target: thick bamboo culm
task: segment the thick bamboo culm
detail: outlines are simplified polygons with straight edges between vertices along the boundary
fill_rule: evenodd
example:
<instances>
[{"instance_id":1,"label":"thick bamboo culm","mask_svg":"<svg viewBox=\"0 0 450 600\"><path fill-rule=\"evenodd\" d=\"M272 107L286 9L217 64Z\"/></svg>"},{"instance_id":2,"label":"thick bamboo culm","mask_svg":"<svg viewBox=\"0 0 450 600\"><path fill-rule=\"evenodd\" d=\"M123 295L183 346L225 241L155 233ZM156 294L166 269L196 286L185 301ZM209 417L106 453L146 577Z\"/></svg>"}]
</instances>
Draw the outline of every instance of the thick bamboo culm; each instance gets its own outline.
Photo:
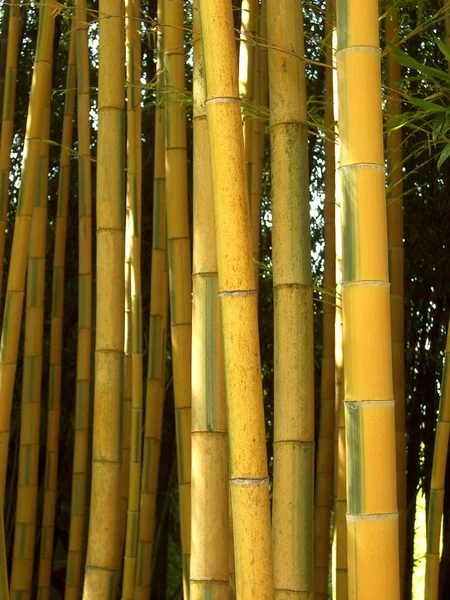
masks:
<instances>
[{"instance_id":1,"label":"thick bamboo culm","mask_svg":"<svg viewBox=\"0 0 450 600\"><path fill-rule=\"evenodd\" d=\"M438 418L436 429L428 515L427 530L427 544L425 590L425 600L437 600L439 591L441 522L443 513L447 459L450 433L450 320L448 321L447 339Z\"/></svg>"},{"instance_id":2,"label":"thick bamboo culm","mask_svg":"<svg viewBox=\"0 0 450 600\"><path fill-rule=\"evenodd\" d=\"M41 535L38 583L38 600L48 600L50 596L53 559L58 473L61 396L62 360L65 273L65 257L70 179L71 153L76 92L76 46L75 19L72 18L70 37L66 85L59 171L57 215L56 216L53 269L51 319L49 381L49 391L47 415L47 429L46 458L44 480L44 500Z\"/></svg>"},{"instance_id":3,"label":"thick bamboo culm","mask_svg":"<svg viewBox=\"0 0 450 600\"><path fill-rule=\"evenodd\" d=\"M189 580L191 501L191 335L192 328L190 240L187 189L187 168L186 119L184 101L185 86L184 23L183 3L178 0L165 0L164 9L164 59L166 98L166 186L168 251L172 353L174 386L180 516L183 581L183 596L185 600L189 597Z\"/></svg>"},{"instance_id":4,"label":"thick bamboo culm","mask_svg":"<svg viewBox=\"0 0 450 600\"><path fill-rule=\"evenodd\" d=\"M395 443L395 409L393 395L385 181L381 100L381 76L378 22L378 1L347 0L337 3L337 21L338 43L336 56L338 79L340 154L339 181L342 196L343 282L342 288L346 442L347 490L348 591L351 598L399 600L399 562Z\"/></svg>"},{"instance_id":5,"label":"thick bamboo culm","mask_svg":"<svg viewBox=\"0 0 450 600\"><path fill-rule=\"evenodd\" d=\"M89 529L83 599L88 600L100 598L111 600L116 596L117 576L120 565L120 514L121 428L123 392L124 316L124 171L124 95L125 83L123 66L125 62L124 16L122 0L99 0L99 54L97 175L96 214L97 231L96 312L103 317L96 320L95 376L91 495Z\"/></svg>"},{"instance_id":6,"label":"thick bamboo culm","mask_svg":"<svg viewBox=\"0 0 450 600\"><path fill-rule=\"evenodd\" d=\"M133 600L135 595L136 566L138 539L141 477L142 397L143 366L142 361L142 310L140 256L141 209L138 171L140 160L138 154L141 148L138 142L141 134L140 129L139 109L141 100L140 83L140 50L140 9L138 0L127 0L125 4L126 24L127 111L127 131L128 143L127 158L126 255L129 259L129 274L131 321L131 365L132 369L131 390L131 435L126 533L124 563L122 579L122 600Z\"/></svg>"},{"instance_id":7,"label":"thick bamboo culm","mask_svg":"<svg viewBox=\"0 0 450 600\"><path fill-rule=\"evenodd\" d=\"M0 407L0 503L4 501L9 440L11 411L23 307L25 281L31 226L31 219L35 198L40 162L40 153L42 129L42 115L50 97L54 24L56 0L49 0L39 7L39 27L25 137L19 197L16 213L4 313L0 351L0 393L2 400Z\"/></svg>"},{"instance_id":8,"label":"thick bamboo culm","mask_svg":"<svg viewBox=\"0 0 450 600\"><path fill-rule=\"evenodd\" d=\"M397 86L401 78L401 64L393 57L393 49L387 55L387 97L386 112L392 124L386 139L386 151L388 166L387 214L389 274L391 284L390 293L392 340L393 384L395 408L396 440L396 456L397 466L396 473L399 520L400 584L403 591L406 542L406 436L405 397L404 294L403 203L403 172L402 129L396 125L401 113L401 95L398 90ZM395 46L399 33L399 16L398 7L394 6L385 16L386 42Z\"/></svg>"},{"instance_id":9,"label":"thick bamboo culm","mask_svg":"<svg viewBox=\"0 0 450 600\"><path fill-rule=\"evenodd\" d=\"M207 97L206 101L213 184L219 287L223 335L230 457L230 478L236 573L236 597L240 600L268 600L273 598L273 572L269 491L265 438L257 316L257 303L252 256L250 219L245 170L245 160L235 51L232 8L229 0L199 0L206 79Z\"/></svg>"},{"instance_id":10,"label":"thick bamboo culm","mask_svg":"<svg viewBox=\"0 0 450 600\"><path fill-rule=\"evenodd\" d=\"M78 325L75 415L74 448L67 570L65 586L65 600L79 600L82 589L87 540L86 536L90 450L89 445L91 441L91 358L92 336L92 184L90 146L91 129L90 120L89 54L88 43L88 18L85 0L77 0L75 9L77 48L77 108L78 158L78 238L79 246L78 271Z\"/></svg>"},{"instance_id":11,"label":"thick bamboo culm","mask_svg":"<svg viewBox=\"0 0 450 600\"><path fill-rule=\"evenodd\" d=\"M15 103L20 32L20 0L9 0L9 14L6 61L5 70L5 80L1 127L0 150L0 298L3 291L3 275L6 220L9 201L8 197L9 183L9 175L11 159L11 148L14 132L14 123Z\"/></svg>"},{"instance_id":12,"label":"thick bamboo culm","mask_svg":"<svg viewBox=\"0 0 450 600\"><path fill-rule=\"evenodd\" d=\"M315 591L317 600L327 600L328 594L330 543L330 522L333 494L335 415L335 295L336 283L335 220L335 149L333 103L332 38L334 15L334 0L327 0L324 35L325 43L325 110L324 120L325 132L325 192L324 215L324 271L322 301L323 336L320 417L317 451L315 489Z\"/></svg>"},{"instance_id":13,"label":"thick bamboo culm","mask_svg":"<svg viewBox=\"0 0 450 600\"><path fill-rule=\"evenodd\" d=\"M192 382L192 501L190 596L191 600L202 600L206 598L221 600L229 600L229 498L227 424L219 298L218 293L217 267L212 180L205 98L203 54L199 26L198 3L193 2L194 41L193 100L193 170L194 174L193 200L194 204L193 249Z\"/></svg>"},{"instance_id":14,"label":"thick bamboo culm","mask_svg":"<svg viewBox=\"0 0 450 600\"><path fill-rule=\"evenodd\" d=\"M164 0L158 0L156 86L154 175L153 190L153 226L149 334L149 344L143 452L138 549L135 595L135 600L145 600L149 598L151 581L155 511L163 420L163 410L165 391L165 374L166 334L168 310L168 282L166 240L165 160L165 125L163 33L163 19Z\"/></svg>"}]
</instances>

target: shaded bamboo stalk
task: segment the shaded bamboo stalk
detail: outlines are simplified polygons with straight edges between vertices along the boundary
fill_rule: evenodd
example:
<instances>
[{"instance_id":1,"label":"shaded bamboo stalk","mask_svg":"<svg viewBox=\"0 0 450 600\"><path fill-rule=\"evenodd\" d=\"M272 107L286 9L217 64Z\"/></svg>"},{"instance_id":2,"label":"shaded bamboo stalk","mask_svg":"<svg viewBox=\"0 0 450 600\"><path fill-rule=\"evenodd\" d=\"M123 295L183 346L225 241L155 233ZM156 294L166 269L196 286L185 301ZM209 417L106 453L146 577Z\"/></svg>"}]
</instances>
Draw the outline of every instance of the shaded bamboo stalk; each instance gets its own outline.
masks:
<instances>
[{"instance_id":1,"label":"shaded bamboo stalk","mask_svg":"<svg viewBox=\"0 0 450 600\"><path fill-rule=\"evenodd\" d=\"M20 0L9 0L9 16L7 42L4 95L3 99L0 146L0 296L2 295L6 222L9 199L9 176L11 157L11 148L14 131L14 120L17 74L17 68L20 38Z\"/></svg>"},{"instance_id":2,"label":"shaded bamboo stalk","mask_svg":"<svg viewBox=\"0 0 450 600\"><path fill-rule=\"evenodd\" d=\"M428 515L427 530L427 544L425 586L425 600L437 600L439 591L440 551L441 526L445 489L445 481L450 429L450 319L447 334L447 339L438 418L436 429Z\"/></svg>"},{"instance_id":3,"label":"shaded bamboo stalk","mask_svg":"<svg viewBox=\"0 0 450 600\"><path fill-rule=\"evenodd\" d=\"M324 271L322 301L323 335L320 418L317 451L315 488L315 584L316 600L327 600L328 594L330 543L330 523L333 493L335 414L335 299L336 277L335 225L335 155L333 101L332 38L334 15L334 0L328 0L325 18L325 62L327 66L325 70L325 113L324 117L325 133L325 192L324 215Z\"/></svg>"},{"instance_id":4,"label":"shaded bamboo stalk","mask_svg":"<svg viewBox=\"0 0 450 600\"><path fill-rule=\"evenodd\" d=\"M249 205L245 173L245 159L235 51L232 8L229 0L199 0L205 66L207 97L206 102L213 182L218 272L223 334L230 456L230 481L233 518L236 576L236 596L241 600L259 599L266 600L273 598L273 573L269 492L265 437L257 317L257 295L255 287L252 254Z\"/></svg>"},{"instance_id":5,"label":"shaded bamboo stalk","mask_svg":"<svg viewBox=\"0 0 450 600\"><path fill-rule=\"evenodd\" d=\"M164 0L158 0L158 8L156 86L154 174L153 193L153 214L150 317L149 328L149 345L143 451L143 461L141 489L139 531L135 596L136 600L147 600L150 595L156 500L163 420L163 411L165 387L166 334L168 311L168 281L166 239L165 158L165 117L163 57L164 40L163 31Z\"/></svg>"},{"instance_id":6,"label":"shaded bamboo stalk","mask_svg":"<svg viewBox=\"0 0 450 600\"><path fill-rule=\"evenodd\" d=\"M0 592L2 599L9 600L9 591L8 578L7 559L5 537L4 516L3 505L4 504L0 503Z\"/></svg>"},{"instance_id":7,"label":"shaded bamboo stalk","mask_svg":"<svg viewBox=\"0 0 450 600\"><path fill-rule=\"evenodd\" d=\"M56 0L50 0L39 6L39 25L35 60L25 136L19 197L16 214L6 296L0 350L0 393L2 400L0 407L0 502L4 501L9 440L11 411L23 307L25 281L31 226L31 220L39 174L42 127L42 116L49 101L51 84L54 23Z\"/></svg>"},{"instance_id":8,"label":"shaded bamboo stalk","mask_svg":"<svg viewBox=\"0 0 450 600\"><path fill-rule=\"evenodd\" d=\"M79 600L82 589L86 549L88 485L91 433L91 358L92 336L92 182L90 148L91 129L90 120L89 54L88 43L88 20L86 0L77 0L75 9L77 48L77 103L78 161L78 239L79 247L78 270L78 325L76 383L75 428L71 506L67 568L65 587L65 600Z\"/></svg>"},{"instance_id":9,"label":"shaded bamboo stalk","mask_svg":"<svg viewBox=\"0 0 450 600\"><path fill-rule=\"evenodd\" d=\"M88 541L83 594L84 600L95 598L112 599L116 595L117 576L120 565L120 499L121 443L123 387L124 325L124 193L124 85L124 20L122 0L99 0L99 54L97 176L96 211L97 239L96 298L96 314L100 316L96 321L95 377L91 497Z\"/></svg>"},{"instance_id":10,"label":"shaded bamboo stalk","mask_svg":"<svg viewBox=\"0 0 450 600\"><path fill-rule=\"evenodd\" d=\"M218 293L217 267L212 180L205 98L204 65L199 26L198 3L194 2L193 21L194 25L193 116L194 152L193 162L194 190L193 271L192 364L192 523L190 593L191 600L201 600L208 598L219 600L229 600L229 538L228 534L229 503L227 425L220 312Z\"/></svg>"},{"instance_id":11,"label":"shaded bamboo stalk","mask_svg":"<svg viewBox=\"0 0 450 600\"><path fill-rule=\"evenodd\" d=\"M44 502L41 535L38 583L38 600L47 600L50 596L54 541L59 449L62 363L62 343L64 307L65 259L69 193L70 189L70 165L76 90L76 44L75 21L73 17L71 26L66 83L66 87L59 172L57 214L56 218L53 269L50 344L49 389L47 416L47 429L46 458L44 480Z\"/></svg>"},{"instance_id":12,"label":"shaded bamboo stalk","mask_svg":"<svg viewBox=\"0 0 450 600\"><path fill-rule=\"evenodd\" d=\"M165 0L164 9L164 54L165 86L167 91L166 118L166 179L167 225L172 350L175 406L180 517L183 582L183 598L189 598L189 580L191 501L191 338L192 309L191 304L191 275L190 244L187 185L186 117L183 97L185 89L184 22L183 3L178 0Z\"/></svg>"}]
</instances>

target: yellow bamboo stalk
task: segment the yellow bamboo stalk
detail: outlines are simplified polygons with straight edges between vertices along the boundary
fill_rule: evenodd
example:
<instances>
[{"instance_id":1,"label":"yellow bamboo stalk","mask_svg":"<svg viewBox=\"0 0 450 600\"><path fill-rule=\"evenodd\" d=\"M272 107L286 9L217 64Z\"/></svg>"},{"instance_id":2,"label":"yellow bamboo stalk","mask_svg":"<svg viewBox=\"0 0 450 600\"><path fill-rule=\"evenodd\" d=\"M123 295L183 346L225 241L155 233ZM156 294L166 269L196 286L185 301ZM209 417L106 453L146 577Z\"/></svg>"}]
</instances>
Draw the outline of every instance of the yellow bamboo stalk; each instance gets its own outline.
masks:
<instances>
[{"instance_id":1,"label":"yellow bamboo stalk","mask_svg":"<svg viewBox=\"0 0 450 600\"><path fill-rule=\"evenodd\" d=\"M217 259L214 222L214 211L211 166L205 100L204 65L199 26L198 3L194 1L193 10L194 33L193 113L194 154L193 158L194 188L193 270L192 369L192 522L190 593L191 600L229 600L229 568L228 531L229 506L227 426L220 313L217 276Z\"/></svg>"},{"instance_id":2,"label":"yellow bamboo stalk","mask_svg":"<svg viewBox=\"0 0 450 600\"><path fill-rule=\"evenodd\" d=\"M345 425L346 429L348 577L349 597L367 600L399 600L399 561L395 445L395 410L393 397L386 212L381 97L381 78L377 0L347 0L337 3L338 48L336 53L338 76L340 155L339 178L342 197L343 273L342 297L344 336Z\"/></svg>"},{"instance_id":3,"label":"yellow bamboo stalk","mask_svg":"<svg viewBox=\"0 0 450 600\"><path fill-rule=\"evenodd\" d=\"M177 445L183 584L183 595L186 600L189 596L190 527L191 513L190 491L191 481L191 319L191 272L187 185L186 119L183 97L185 84L184 68L185 64L184 48L183 3L178 0L165 0L164 9L164 53L165 81L167 92L166 117L166 175L167 223L171 330Z\"/></svg>"},{"instance_id":4,"label":"yellow bamboo stalk","mask_svg":"<svg viewBox=\"0 0 450 600\"><path fill-rule=\"evenodd\" d=\"M328 594L330 543L330 521L333 492L335 415L335 294L336 284L335 219L335 153L333 99L332 41L334 11L333 0L328 0L326 8L325 25L325 62L327 66L325 73L325 113L324 117L325 133L325 184L324 229L325 248L324 252L323 305L323 336L320 417L317 451L315 493L315 585L316 599L327 600Z\"/></svg>"},{"instance_id":5,"label":"yellow bamboo stalk","mask_svg":"<svg viewBox=\"0 0 450 600\"><path fill-rule=\"evenodd\" d=\"M43 359L43 343L46 245L47 224L48 178L50 122L51 110L49 93L46 93L47 101L41 116L42 138L40 146L39 175L35 192L36 196L32 214L30 239L28 255L25 324L24 362L23 369L19 462L13 555L11 572L10 593L12 599L24 599L31 598L33 572L39 479L38 475L40 434L41 394Z\"/></svg>"},{"instance_id":6,"label":"yellow bamboo stalk","mask_svg":"<svg viewBox=\"0 0 450 600\"><path fill-rule=\"evenodd\" d=\"M45 106L49 103L52 68L52 46L56 0L49 0L44 4L40 5L38 38L25 136L20 190L15 222L6 296L0 351L0 394L2 401L0 405L0 502L4 502L12 399L13 395L23 304L25 280L31 225L31 218L36 191L40 162L40 149L42 130L42 117Z\"/></svg>"},{"instance_id":7,"label":"yellow bamboo stalk","mask_svg":"<svg viewBox=\"0 0 450 600\"><path fill-rule=\"evenodd\" d=\"M120 509L121 427L123 384L124 316L124 190L124 71L124 29L123 4L121 0L99 0L99 77L98 108L99 112L97 166L97 243L96 298L97 304L92 472L90 517L83 600L99 599L112 600L116 595L117 575L120 563Z\"/></svg>"},{"instance_id":8,"label":"yellow bamboo stalk","mask_svg":"<svg viewBox=\"0 0 450 600\"><path fill-rule=\"evenodd\" d=\"M53 558L57 485L60 420L62 363L62 344L64 301L65 256L68 206L70 186L70 164L76 89L76 36L74 27L75 23L72 18L66 81L66 93L64 111L59 172L58 199L55 233L53 268L51 322L48 413L47 420L46 462L44 478L44 500L41 536L38 582L38 600L49 599L50 595Z\"/></svg>"},{"instance_id":9,"label":"yellow bamboo stalk","mask_svg":"<svg viewBox=\"0 0 450 600\"><path fill-rule=\"evenodd\" d=\"M450 431L450 319L449 322L446 347L438 419L436 429L429 505L427 529L427 548L425 582L425 600L437 600L439 591L440 551L441 526L444 500L446 468Z\"/></svg>"},{"instance_id":10,"label":"yellow bamboo stalk","mask_svg":"<svg viewBox=\"0 0 450 600\"><path fill-rule=\"evenodd\" d=\"M20 25L20 0L9 0L9 16L5 73L5 80L1 127L0 150L0 295L3 288L3 273L6 221L8 205L9 175L11 156L11 147L13 138L15 102L17 75L17 66L19 49Z\"/></svg>"},{"instance_id":11,"label":"yellow bamboo stalk","mask_svg":"<svg viewBox=\"0 0 450 600\"><path fill-rule=\"evenodd\" d=\"M146 600L150 597L155 510L162 431L165 384L166 333L168 310L168 281L166 239L165 161L165 118L163 56L164 41L163 34L163 19L164 0L158 0L157 54L156 79L155 141L153 201L153 227L149 337L149 346L144 433L139 530L135 595L136 600Z\"/></svg>"},{"instance_id":12,"label":"yellow bamboo stalk","mask_svg":"<svg viewBox=\"0 0 450 600\"><path fill-rule=\"evenodd\" d=\"M139 3L135 0L125 0L127 92L127 134L128 142L127 161L126 252L129 263L131 346L131 369L132 373L131 388L131 449L129 469L128 498L125 550L122 583L122 600L133 600L135 593L136 567L138 542L141 474L142 396L142 379L143 375L142 354L142 306L140 260L140 234L141 226L139 178L138 171L140 160L138 156L138 140L140 136L140 124L138 110L141 101L140 84L140 48L140 12Z\"/></svg>"},{"instance_id":13,"label":"yellow bamboo stalk","mask_svg":"<svg viewBox=\"0 0 450 600\"><path fill-rule=\"evenodd\" d=\"M253 599L266 600L273 598L273 573L269 497L257 319L257 303L252 256L250 217L245 172L245 161L236 62L231 2L225 0L200 0L200 8L207 92L206 100L213 183L219 286L223 332L230 453L230 479L234 534L236 573L236 596L241 600Z\"/></svg>"}]
</instances>

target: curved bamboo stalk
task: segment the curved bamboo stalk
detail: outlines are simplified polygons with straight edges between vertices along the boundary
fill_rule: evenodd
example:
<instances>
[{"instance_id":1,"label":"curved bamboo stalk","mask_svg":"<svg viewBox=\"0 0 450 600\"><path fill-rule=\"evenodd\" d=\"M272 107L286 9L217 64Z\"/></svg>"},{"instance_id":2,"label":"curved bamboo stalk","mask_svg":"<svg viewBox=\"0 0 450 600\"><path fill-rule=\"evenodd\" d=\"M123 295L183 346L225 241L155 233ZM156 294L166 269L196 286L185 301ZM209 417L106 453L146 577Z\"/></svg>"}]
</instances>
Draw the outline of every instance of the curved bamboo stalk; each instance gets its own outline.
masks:
<instances>
[{"instance_id":1,"label":"curved bamboo stalk","mask_svg":"<svg viewBox=\"0 0 450 600\"><path fill-rule=\"evenodd\" d=\"M40 162L40 151L42 131L42 115L50 97L54 24L56 0L48 0L39 7L39 27L25 137L19 198L16 214L5 304L0 351L0 393L2 400L0 404L0 502L4 501L9 440L11 410L23 306L25 280L31 225L31 217L35 198Z\"/></svg>"},{"instance_id":2,"label":"curved bamboo stalk","mask_svg":"<svg viewBox=\"0 0 450 600\"><path fill-rule=\"evenodd\" d=\"M77 0L75 9L77 48L77 101L78 105L77 120L78 142L78 237L79 245L78 274L78 329L76 387L75 430L71 506L67 568L65 591L65 600L79 600L82 589L86 547L86 527L88 492L89 463L90 453L89 449L91 426L91 358L92 336L92 182L90 148L91 127L90 122L89 52L88 45L88 20L86 0Z\"/></svg>"},{"instance_id":3,"label":"curved bamboo stalk","mask_svg":"<svg viewBox=\"0 0 450 600\"><path fill-rule=\"evenodd\" d=\"M325 60L327 67L325 73L325 169L324 235L325 241L324 260L323 297L323 337L321 387L320 419L317 451L315 493L315 583L316 600L327 600L328 594L330 543L330 522L333 492L335 415L335 299L336 277L335 226L335 157L334 122L333 107L332 34L334 26L334 0L327 0L325 21Z\"/></svg>"},{"instance_id":4,"label":"curved bamboo stalk","mask_svg":"<svg viewBox=\"0 0 450 600\"><path fill-rule=\"evenodd\" d=\"M193 112L194 157L193 161L194 181L193 279L192 362L192 522L190 593L191 600L202 600L207 597L219 600L229 600L229 523L228 447L222 343L217 276L217 259L215 235L212 180L205 98L204 65L199 26L198 3L194 1L194 31Z\"/></svg>"},{"instance_id":5,"label":"curved bamboo stalk","mask_svg":"<svg viewBox=\"0 0 450 600\"><path fill-rule=\"evenodd\" d=\"M184 48L183 3L178 0L165 0L164 11L164 51L165 81L167 92L166 117L166 172L167 226L172 350L174 382L175 410L177 445L183 584L183 596L186 600L189 596L189 580L191 503L190 501L191 461L191 329L192 311L191 304L191 277L190 242L187 191L186 119L183 98L185 83L184 67L185 63Z\"/></svg>"},{"instance_id":6,"label":"curved bamboo stalk","mask_svg":"<svg viewBox=\"0 0 450 600\"><path fill-rule=\"evenodd\" d=\"M345 417L347 461L347 520L349 597L365 599L399 599L399 563L395 444L395 410L393 398L386 210L381 98L381 78L377 0L345 0L337 3L338 50L336 54L338 74L339 128L341 147L339 174L342 197L343 281L342 292L344 336Z\"/></svg>"},{"instance_id":7,"label":"curved bamboo stalk","mask_svg":"<svg viewBox=\"0 0 450 600\"><path fill-rule=\"evenodd\" d=\"M68 207L70 184L70 165L76 90L76 44L75 21L72 18L66 81L66 93L64 111L59 171L58 200L55 233L52 293L49 378L49 392L47 424L46 460L44 480L44 500L40 550L40 556L38 580L38 600L47 600L50 596L53 557L57 487L61 394L62 352L62 342L64 307L64 290L65 256Z\"/></svg>"},{"instance_id":8,"label":"curved bamboo stalk","mask_svg":"<svg viewBox=\"0 0 450 600\"><path fill-rule=\"evenodd\" d=\"M7 46L5 80L2 114L0 146L0 297L3 289L3 274L6 220L9 201L8 191L9 187L9 176L11 157L11 148L14 130L14 118L18 60L20 37L20 0L9 0L9 16Z\"/></svg>"},{"instance_id":9,"label":"curved bamboo stalk","mask_svg":"<svg viewBox=\"0 0 450 600\"><path fill-rule=\"evenodd\" d=\"M223 331L230 454L230 479L233 519L236 568L236 595L241 600L259 599L266 600L273 598L273 573L268 476L267 467L257 319L257 303L252 256L250 218L245 175L245 161L236 64L234 59L235 49L231 3L227 0L199 0L207 90L206 102L213 181L219 286Z\"/></svg>"},{"instance_id":10,"label":"curved bamboo stalk","mask_svg":"<svg viewBox=\"0 0 450 600\"><path fill-rule=\"evenodd\" d=\"M448 321L447 339L438 418L436 429L429 506L428 512L426 570L425 579L425 600L438 600L440 561L439 551L445 487L445 480L450 430L450 320Z\"/></svg>"},{"instance_id":11,"label":"curved bamboo stalk","mask_svg":"<svg viewBox=\"0 0 450 600\"><path fill-rule=\"evenodd\" d=\"M158 0L157 57L156 78L155 143L153 202L153 238L152 245L151 286L148 365L144 433L139 530L135 595L135 600L147 600L150 596L155 512L163 418L165 383L166 334L168 311L168 281L166 239L165 159L165 117L163 57L164 44L163 29L164 0Z\"/></svg>"},{"instance_id":12,"label":"curved bamboo stalk","mask_svg":"<svg viewBox=\"0 0 450 600\"><path fill-rule=\"evenodd\" d=\"M116 595L117 575L120 564L120 504L121 430L123 387L124 315L124 185L124 72L124 24L122 0L99 0L99 92L98 101L99 121L98 130L96 216L97 220L96 325L95 379L91 494L89 531L83 595L84 600L99 598L112 599Z\"/></svg>"}]
</instances>

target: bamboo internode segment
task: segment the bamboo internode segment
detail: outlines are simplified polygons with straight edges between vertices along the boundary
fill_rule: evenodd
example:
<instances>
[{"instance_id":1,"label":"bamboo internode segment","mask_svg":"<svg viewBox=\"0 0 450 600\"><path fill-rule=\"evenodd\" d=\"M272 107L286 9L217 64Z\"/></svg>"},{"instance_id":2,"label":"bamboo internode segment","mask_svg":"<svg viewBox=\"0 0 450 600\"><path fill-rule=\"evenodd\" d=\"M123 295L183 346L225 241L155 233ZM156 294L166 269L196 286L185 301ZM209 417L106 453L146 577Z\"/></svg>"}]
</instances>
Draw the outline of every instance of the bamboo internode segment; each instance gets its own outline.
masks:
<instances>
[{"instance_id":1,"label":"bamboo internode segment","mask_svg":"<svg viewBox=\"0 0 450 600\"><path fill-rule=\"evenodd\" d=\"M390 318L390 300L388 276L387 233L381 102L381 76L378 31L378 1L372 0L362 3L356 0L348 0L337 4L338 47L337 52L339 111L339 128L341 147L339 174L342 198L343 262L343 294L345 409L347 460L347 500L348 574L349 596L366 600L399 600L399 560L395 446L395 413L393 397Z\"/></svg>"},{"instance_id":2,"label":"bamboo internode segment","mask_svg":"<svg viewBox=\"0 0 450 600\"><path fill-rule=\"evenodd\" d=\"M425 600L437 600L439 591L440 551L441 525L444 501L447 458L450 433L450 321L449 319L445 357L440 399L438 420L436 428L430 496L429 502L427 532L427 545L425 591Z\"/></svg>"},{"instance_id":3,"label":"bamboo internode segment","mask_svg":"<svg viewBox=\"0 0 450 600\"><path fill-rule=\"evenodd\" d=\"M99 0L99 89L98 96L99 118L98 130L96 216L97 222L97 290L96 294L97 314L102 316L96 324L95 378L91 498L89 532L83 595L84 600L99 598L111 599L116 595L117 575L120 564L120 487L124 333L124 177L125 167L123 159L125 146L124 133L124 17L122 0Z\"/></svg>"},{"instance_id":4,"label":"bamboo internode segment","mask_svg":"<svg viewBox=\"0 0 450 600\"><path fill-rule=\"evenodd\" d=\"M75 422L74 456L73 463L71 509L65 595L66 600L78 600L82 591L84 566L86 550L86 536L89 464L89 444L91 440L91 364L92 330L92 188L90 145L91 136L88 33L88 19L86 5L86 0L77 0L75 9L77 48L77 116L78 150L78 237L80 249L78 263L78 326Z\"/></svg>"},{"instance_id":5,"label":"bamboo internode segment","mask_svg":"<svg viewBox=\"0 0 450 600\"><path fill-rule=\"evenodd\" d=\"M205 100L204 63L199 27L198 3L194 2L194 20L193 123L194 145L193 155L194 191L193 275L192 382L192 526L190 588L190 600L202 600L207 597L217 600L229 600L229 501L227 424L220 311L218 292L217 259L214 218L214 206L208 129Z\"/></svg>"},{"instance_id":6,"label":"bamboo internode segment","mask_svg":"<svg viewBox=\"0 0 450 600\"><path fill-rule=\"evenodd\" d=\"M230 454L230 480L233 517L237 597L243 600L258 598L264 600L273 598L273 575L269 496L257 320L257 305L252 256L250 220L245 174L245 161L237 73L234 60L235 50L231 4L226 0L214 2L200 0L200 8L207 89L207 110L213 182L219 286L223 331Z\"/></svg>"},{"instance_id":7,"label":"bamboo internode segment","mask_svg":"<svg viewBox=\"0 0 450 600\"><path fill-rule=\"evenodd\" d=\"M76 44L75 19L72 17L66 83L67 93L65 99L59 171L58 200L55 233L53 269L50 350L49 387L47 430L44 502L41 537L38 585L38 596L44 600L50 597L54 542L56 508L58 485L57 477L58 471L61 400L62 354L64 303L65 263L68 208L70 185L70 165L76 92Z\"/></svg>"},{"instance_id":8,"label":"bamboo internode segment","mask_svg":"<svg viewBox=\"0 0 450 600\"><path fill-rule=\"evenodd\" d=\"M42 129L42 116L50 98L54 23L56 0L48 0L45 4L40 5L38 38L25 136L20 189L16 214L6 296L0 351L0 394L2 401L0 405L0 502L4 501L9 440L10 420L23 307L25 281L31 226L31 219L37 186L40 161L40 153Z\"/></svg>"},{"instance_id":9,"label":"bamboo internode segment","mask_svg":"<svg viewBox=\"0 0 450 600\"><path fill-rule=\"evenodd\" d=\"M3 286L3 275L6 221L9 201L8 197L9 185L9 175L11 160L11 149L14 131L14 120L17 74L20 34L20 0L9 0L9 14L6 61L5 70L5 82L1 126L0 151L0 296L2 296Z\"/></svg>"},{"instance_id":10,"label":"bamboo internode segment","mask_svg":"<svg viewBox=\"0 0 450 600\"><path fill-rule=\"evenodd\" d=\"M272 180L274 321L274 401L275 405L274 432L273 532L274 558L275 597L282 599L289 593L298 598L308 598L314 589L314 420L313 328L312 283L310 259L308 149L306 115L306 91L303 55L304 51L302 4L294 0L267 1L269 56L270 123Z\"/></svg>"}]
</instances>

